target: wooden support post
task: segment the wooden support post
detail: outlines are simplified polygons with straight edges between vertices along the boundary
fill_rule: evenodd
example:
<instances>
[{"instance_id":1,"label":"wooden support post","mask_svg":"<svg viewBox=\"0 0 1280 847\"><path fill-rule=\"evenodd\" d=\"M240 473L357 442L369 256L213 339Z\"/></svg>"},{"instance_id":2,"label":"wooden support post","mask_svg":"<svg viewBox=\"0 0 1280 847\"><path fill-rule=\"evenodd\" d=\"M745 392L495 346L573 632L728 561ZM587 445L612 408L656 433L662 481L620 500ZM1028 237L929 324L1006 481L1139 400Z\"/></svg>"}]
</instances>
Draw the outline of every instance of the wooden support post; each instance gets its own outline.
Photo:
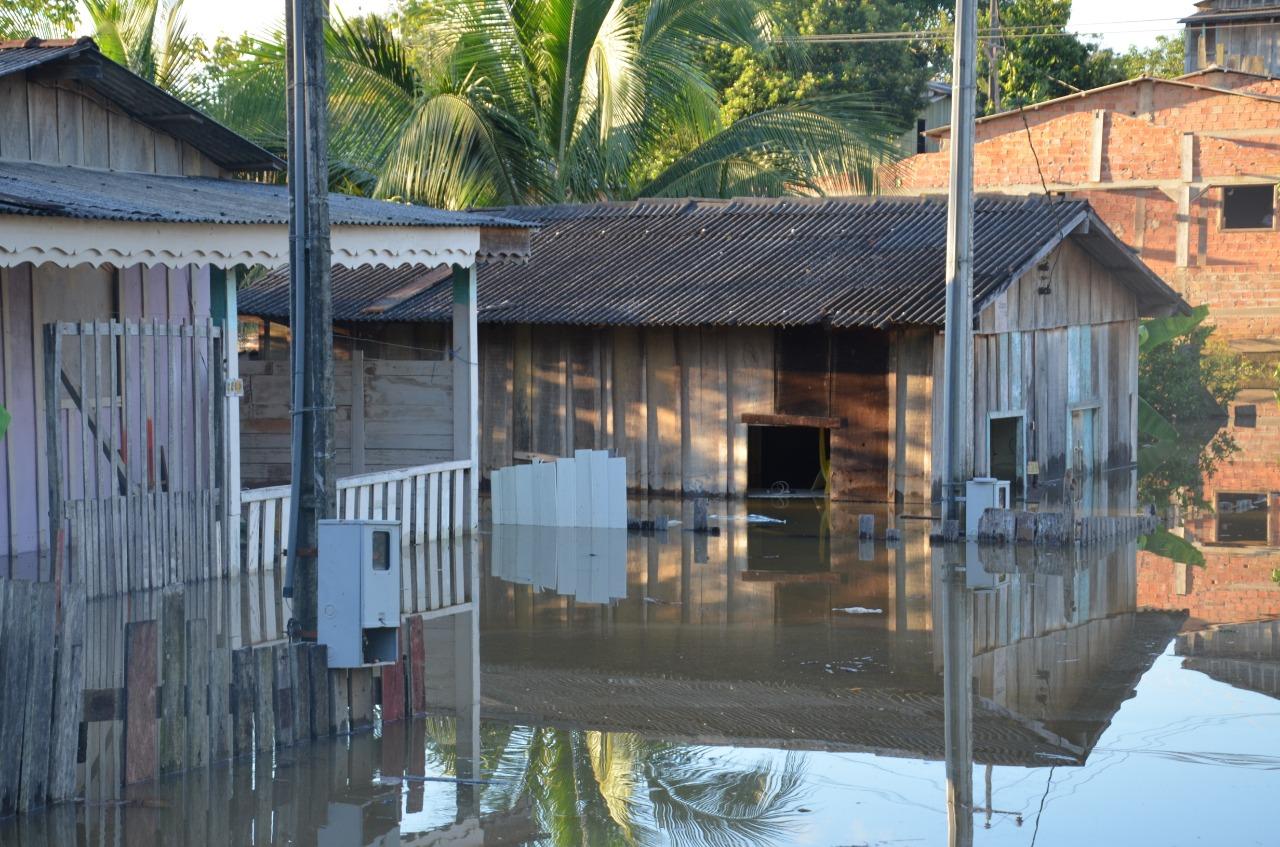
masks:
<instances>
[{"instance_id":1,"label":"wooden support post","mask_svg":"<svg viewBox=\"0 0 1280 847\"><path fill-rule=\"evenodd\" d=\"M232 691L230 705L232 717L232 751L238 756L252 751L256 694L256 668L253 649L249 646L231 652L232 670Z\"/></svg>"},{"instance_id":2,"label":"wooden support post","mask_svg":"<svg viewBox=\"0 0 1280 847\"><path fill-rule=\"evenodd\" d=\"M187 723L185 711L185 677L186 655L185 598L179 591L171 591L163 596L160 609L161 693L159 756L159 767L161 774L183 769L186 756L186 743Z\"/></svg>"},{"instance_id":3,"label":"wooden support post","mask_svg":"<svg viewBox=\"0 0 1280 847\"><path fill-rule=\"evenodd\" d=\"M479 447L479 349L477 341L477 293L476 270L474 266L466 267L455 265L453 269L453 313L452 320L453 396L454 411L453 418L454 459L469 460L472 464L466 482L465 524L462 532L474 532L478 526Z\"/></svg>"},{"instance_id":4,"label":"wooden support post","mask_svg":"<svg viewBox=\"0 0 1280 847\"><path fill-rule=\"evenodd\" d=\"M366 469L365 453L364 362L364 352L357 348L352 354L351 369L350 426L350 471L352 475L363 474Z\"/></svg>"}]
</instances>

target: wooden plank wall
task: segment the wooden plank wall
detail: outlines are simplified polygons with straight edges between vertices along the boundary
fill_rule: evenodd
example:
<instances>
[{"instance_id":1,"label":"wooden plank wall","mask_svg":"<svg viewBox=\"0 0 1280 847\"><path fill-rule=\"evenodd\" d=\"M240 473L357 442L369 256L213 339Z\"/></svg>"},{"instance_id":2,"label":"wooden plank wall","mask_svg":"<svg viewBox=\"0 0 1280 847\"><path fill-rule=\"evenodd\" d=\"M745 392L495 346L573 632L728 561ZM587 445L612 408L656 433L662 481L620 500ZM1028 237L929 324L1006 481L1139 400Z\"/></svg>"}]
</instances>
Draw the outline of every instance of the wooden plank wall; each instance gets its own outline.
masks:
<instances>
[{"instance_id":1,"label":"wooden plank wall","mask_svg":"<svg viewBox=\"0 0 1280 847\"><path fill-rule=\"evenodd\" d=\"M926 503L931 500L933 433L936 425L932 400L935 373L939 372L938 358L941 351L941 334L934 330L921 328L895 331L892 335L888 356L887 403L888 418L886 429L892 435L887 446L889 456L887 485L890 498L897 503Z\"/></svg>"},{"instance_id":2,"label":"wooden plank wall","mask_svg":"<svg viewBox=\"0 0 1280 847\"><path fill-rule=\"evenodd\" d=\"M1096 405L1094 448L1103 472L1128 468L1136 459L1137 335L1139 321L1135 298L1079 248L1069 242L1047 260L1045 270L1033 269L980 312L975 339L975 469L980 475L990 472L986 420L991 412L1025 411L1033 426L1028 429L1026 460L1040 462L1039 482L1049 500L1059 500L1070 453L1070 407Z\"/></svg>"},{"instance_id":3,"label":"wooden plank wall","mask_svg":"<svg viewBox=\"0 0 1280 847\"><path fill-rule=\"evenodd\" d=\"M12 428L0 446L0 574L34 576L38 568L37 552L48 537L48 493L45 444L43 356L42 327L48 322L152 318L162 321L204 319L210 316L210 284L208 267L135 266L116 270L83 266L73 268L25 265L0 269L0 402L13 416ZM126 368L119 388L135 398L146 391L163 391L163 386L140 385L141 368ZM187 391L174 407L189 423L174 428L190 437L195 430L189 424L193 411ZM155 433L161 444L168 429L167 404L155 422ZM189 463L179 470L188 475L196 472L194 449L183 452ZM68 438L79 437L75 417L68 411ZM128 356L136 356L142 350L136 337L129 342ZM78 374L79 361L64 363L72 375ZM78 476L65 482L77 491L81 484ZM143 454L140 442L131 445L135 455ZM100 396L111 394L106 386Z\"/></svg>"},{"instance_id":4,"label":"wooden plank wall","mask_svg":"<svg viewBox=\"0 0 1280 847\"><path fill-rule=\"evenodd\" d=\"M849 422L847 430L833 436L834 495L839 499L884 499L888 446L888 335L872 331L828 333L816 328L795 337L821 340L824 353L787 385L796 408L778 409L775 402L779 381L773 328L587 328L523 326L482 328L481 456L483 473L511 464L514 453L528 451L564 457L577 449L608 449L627 459L628 487L633 490L741 495L747 491L747 426L741 423L743 414L787 411L840 416ZM833 369L826 352L828 337L840 356Z\"/></svg>"},{"instance_id":5,"label":"wooden plank wall","mask_svg":"<svg viewBox=\"0 0 1280 847\"><path fill-rule=\"evenodd\" d=\"M24 74L14 74L0 79L0 158L23 160L162 174L221 177L228 176L215 163L199 151L179 139L139 122L83 84L75 81L30 82Z\"/></svg>"},{"instance_id":6,"label":"wooden plank wall","mask_svg":"<svg viewBox=\"0 0 1280 847\"><path fill-rule=\"evenodd\" d=\"M121 270L27 266L0 270L0 359L2 402L15 417L0 458L0 574L34 575L38 565L33 556L47 537L47 474L44 465L43 384L38 342L42 324L49 321L152 317L169 320L208 317L208 270L129 267ZM211 159L173 136L144 125L77 81L32 82L24 73L0 77L0 158L176 175L227 176Z\"/></svg>"},{"instance_id":7,"label":"wooden plank wall","mask_svg":"<svg viewBox=\"0 0 1280 847\"><path fill-rule=\"evenodd\" d=\"M334 362L337 415L335 470L340 477L352 474L352 438L363 431L363 472L391 470L453 459L451 364L443 360L379 360L366 358L358 371L350 360ZM241 466L243 486L250 488L288 482L290 441L289 428L289 363L240 358L240 372L245 391L241 404ZM352 425L353 391L362 388L364 414L362 427ZM511 395L497 385L490 386L487 372L485 390L502 399ZM493 433L486 433L481 442L491 450L495 443Z\"/></svg>"}]
</instances>

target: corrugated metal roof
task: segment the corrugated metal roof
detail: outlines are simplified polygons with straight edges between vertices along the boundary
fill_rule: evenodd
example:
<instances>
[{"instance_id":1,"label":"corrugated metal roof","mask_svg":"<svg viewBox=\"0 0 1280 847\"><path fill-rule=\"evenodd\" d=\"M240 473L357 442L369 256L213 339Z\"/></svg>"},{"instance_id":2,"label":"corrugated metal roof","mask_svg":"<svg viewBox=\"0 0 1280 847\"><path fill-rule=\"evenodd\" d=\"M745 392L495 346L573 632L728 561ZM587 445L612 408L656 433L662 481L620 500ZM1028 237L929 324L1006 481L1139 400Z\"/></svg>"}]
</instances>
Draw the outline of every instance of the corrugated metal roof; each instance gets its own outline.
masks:
<instances>
[{"instance_id":1,"label":"corrugated metal roof","mask_svg":"<svg viewBox=\"0 0 1280 847\"><path fill-rule=\"evenodd\" d=\"M1259 19L1274 19L1280 17L1280 4L1266 4L1261 5L1233 8L1205 8L1179 20L1178 23L1201 24L1221 21Z\"/></svg>"},{"instance_id":2,"label":"corrugated metal roof","mask_svg":"<svg viewBox=\"0 0 1280 847\"><path fill-rule=\"evenodd\" d=\"M95 91L141 122L187 142L222 167L234 171L255 171L283 169L283 162L272 154L208 116L100 54L92 39L45 41L34 39L0 42L0 77L30 70L41 66L50 68L65 67L77 81Z\"/></svg>"},{"instance_id":3,"label":"corrugated metal roof","mask_svg":"<svg viewBox=\"0 0 1280 847\"><path fill-rule=\"evenodd\" d=\"M942 325L945 311L946 203L936 198L830 199L652 200L591 205L505 208L498 214L540 225L532 240L530 261L522 265L483 265L479 273L479 318L482 322L600 325L796 325L830 323L835 326ZM975 303L981 304L1008 284L1030 263L1083 222L1090 221L1091 247L1148 302L1176 304L1181 300L1110 234L1084 201L979 198L975 209ZM447 281L426 279L419 270L334 270L335 320L449 321L451 289ZM241 312L280 319L288 315L287 272L276 272L240 293Z\"/></svg>"},{"instance_id":4,"label":"corrugated metal roof","mask_svg":"<svg viewBox=\"0 0 1280 847\"><path fill-rule=\"evenodd\" d=\"M183 223L248 224L287 224L289 219L288 187L238 180L144 174L19 161L0 161L0 213L99 220ZM331 193L329 214L333 225L413 226L418 227L526 227L530 224L501 219L491 214L444 211L426 207Z\"/></svg>"}]
</instances>

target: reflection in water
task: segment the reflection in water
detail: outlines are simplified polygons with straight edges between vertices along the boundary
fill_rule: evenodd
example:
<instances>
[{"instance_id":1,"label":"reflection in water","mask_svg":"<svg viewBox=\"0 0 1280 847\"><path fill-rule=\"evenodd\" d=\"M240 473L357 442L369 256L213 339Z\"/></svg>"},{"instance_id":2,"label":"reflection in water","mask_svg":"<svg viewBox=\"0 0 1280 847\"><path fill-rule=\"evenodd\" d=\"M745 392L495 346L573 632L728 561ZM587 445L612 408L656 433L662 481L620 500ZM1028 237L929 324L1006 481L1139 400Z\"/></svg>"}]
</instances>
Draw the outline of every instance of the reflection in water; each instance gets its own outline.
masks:
<instances>
[{"instance_id":1,"label":"reflection in water","mask_svg":"<svg viewBox=\"0 0 1280 847\"><path fill-rule=\"evenodd\" d=\"M903 540L894 546L857 544L855 512L794 502L750 505L787 523L761 526L726 520L718 537L673 530L650 535L493 534L483 542L479 612L427 620L428 687L437 715L130 787L120 795L0 824L0 844L27 847L50 844L332 845L831 845L904 843L951 844L1271 843L1270 800L1280 788L1280 703L1260 693L1276 658L1275 624L1181 635L1176 657L1167 651L1185 616L1139 609L1134 544L1076 554L928 546L923 523L902 522Z\"/></svg>"}]
</instances>

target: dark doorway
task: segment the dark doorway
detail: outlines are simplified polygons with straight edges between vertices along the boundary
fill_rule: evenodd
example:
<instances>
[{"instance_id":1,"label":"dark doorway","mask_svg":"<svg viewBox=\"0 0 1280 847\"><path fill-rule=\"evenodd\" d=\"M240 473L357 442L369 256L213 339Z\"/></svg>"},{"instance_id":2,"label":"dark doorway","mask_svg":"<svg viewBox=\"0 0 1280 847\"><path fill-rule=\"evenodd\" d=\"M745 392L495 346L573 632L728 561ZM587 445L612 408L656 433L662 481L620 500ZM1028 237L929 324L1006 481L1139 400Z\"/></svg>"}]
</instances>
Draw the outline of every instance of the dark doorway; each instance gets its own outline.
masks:
<instances>
[{"instance_id":1,"label":"dark doorway","mask_svg":"<svg viewBox=\"0 0 1280 847\"><path fill-rule=\"evenodd\" d=\"M825 487L821 467L821 457L829 452L829 429L801 426L750 426L748 430L748 488L755 491L771 491L778 493L805 491L823 491Z\"/></svg>"},{"instance_id":2,"label":"dark doorway","mask_svg":"<svg viewBox=\"0 0 1280 847\"><path fill-rule=\"evenodd\" d=\"M989 423L989 440L990 476L1010 483L1012 498L1018 498L1022 492L1022 461L1023 453L1022 436L1022 416L992 417Z\"/></svg>"}]
</instances>

